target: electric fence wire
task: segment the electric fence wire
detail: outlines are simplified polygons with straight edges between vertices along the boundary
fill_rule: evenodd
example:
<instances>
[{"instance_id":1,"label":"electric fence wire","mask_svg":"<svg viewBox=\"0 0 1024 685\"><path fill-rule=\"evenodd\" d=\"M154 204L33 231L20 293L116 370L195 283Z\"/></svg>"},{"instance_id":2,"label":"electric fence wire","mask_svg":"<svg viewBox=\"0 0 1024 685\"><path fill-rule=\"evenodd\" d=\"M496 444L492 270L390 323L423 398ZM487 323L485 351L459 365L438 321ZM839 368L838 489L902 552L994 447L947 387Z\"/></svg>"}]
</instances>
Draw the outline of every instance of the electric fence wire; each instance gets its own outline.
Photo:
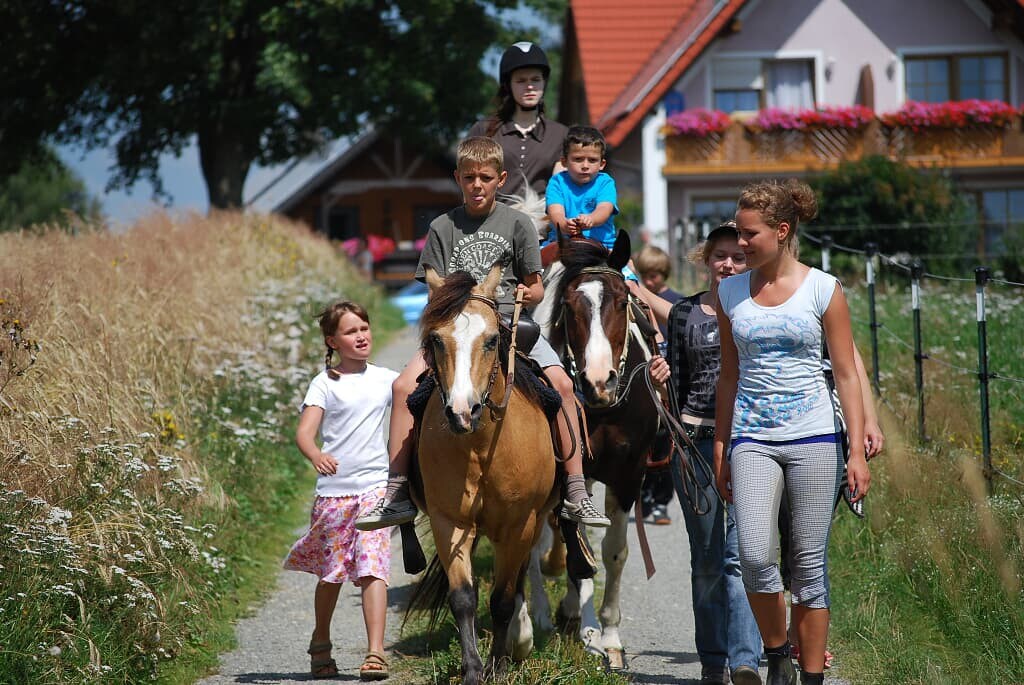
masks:
<instances>
[{"instance_id":1,"label":"electric fence wire","mask_svg":"<svg viewBox=\"0 0 1024 685\"><path fill-rule=\"evenodd\" d=\"M992 468L992 471L996 474L1020 486L1024 486L1024 482L1007 474L996 468Z\"/></svg>"},{"instance_id":2,"label":"electric fence wire","mask_svg":"<svg viewBox=\"0 0 1024 685\"><path fill-rule=\"evenodd\" d=\"M976 278L970 278L946 276L929 272L922 272L924 277L936 280L952 282L963 282L972 283L976 282ZM905 264L894 257L881 253L876 253L880 260L892 266L899 268L908 273L912 270L910 266ZM834 242L830 245L838 251L861 255L867 255L866 251L839 244ZM1017 282L1004 279L988 278L988 283L1018 287L1024 287L1024 283ZM815 244L820 245L824 242L820 237L808 234L802 236ZM950 257L961 256L954 253L936 253L938 254L918 255L928 257Z\"/></svg>"},{"instance_id":3,"label":"electric fence wire","mask_svg":"<svg viewBox=\"0 0 1024 685\"><path fill-rule=\"evenodd\" d=\"M980 371L951 363L927 353L923 360L932 361L965 375L978 376ZM913 345L903 339L882 323L876 323L876 329L880 329L897 343L916 355L916 350ZM909 273L911 269L908 265L884 253L876 253L881 262ZM976 282L977 279L946 276L923 271L924 277L947 282ZM1024 385L1024 379L1009 376L995 372L989 372L988 377L993 380L1001 380ZM988 278L987 283L1016 287L1024 287L1024 283L1004 279ZM853 248L832 242L832 246L838 250L854 254L866 255L866 251ZM993 467L992 471L1003 478L1020 486L1024 486L1024 482ZM895 408L886 395L882 394L879 387L879 400L895 413ZM805 234L805 238L820 246L824 241L814 236ZM851 316L851 320L870 326L870 322Z\"/></svg>"}]
</instances>

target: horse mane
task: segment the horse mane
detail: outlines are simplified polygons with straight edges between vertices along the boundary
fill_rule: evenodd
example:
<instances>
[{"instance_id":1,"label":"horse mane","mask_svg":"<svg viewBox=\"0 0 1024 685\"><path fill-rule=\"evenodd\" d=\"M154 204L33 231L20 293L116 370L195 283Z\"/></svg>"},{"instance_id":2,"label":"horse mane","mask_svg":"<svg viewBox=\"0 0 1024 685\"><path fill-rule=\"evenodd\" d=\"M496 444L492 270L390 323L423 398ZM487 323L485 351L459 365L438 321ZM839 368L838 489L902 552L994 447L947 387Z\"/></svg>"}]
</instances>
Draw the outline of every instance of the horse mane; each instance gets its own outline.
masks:
<instances>
[{"instance_id":1,"label":"horse mane","mask_svg":"<svg viewBox=\"0 0 1024 685\"><path fill-rule=\"evenodd\" d=\"M555 322L560 321L563 314L565 293L571 283L575 281L582 273L585 268L606 265L610 251L598 242L589 240L568 240L563 242L560 252L560 259L565 269L561 275L559 282L554 294L551 321ZM551 326L550 342L558 349L564 344L564 326Z\"/></svg>"}]
</instances>

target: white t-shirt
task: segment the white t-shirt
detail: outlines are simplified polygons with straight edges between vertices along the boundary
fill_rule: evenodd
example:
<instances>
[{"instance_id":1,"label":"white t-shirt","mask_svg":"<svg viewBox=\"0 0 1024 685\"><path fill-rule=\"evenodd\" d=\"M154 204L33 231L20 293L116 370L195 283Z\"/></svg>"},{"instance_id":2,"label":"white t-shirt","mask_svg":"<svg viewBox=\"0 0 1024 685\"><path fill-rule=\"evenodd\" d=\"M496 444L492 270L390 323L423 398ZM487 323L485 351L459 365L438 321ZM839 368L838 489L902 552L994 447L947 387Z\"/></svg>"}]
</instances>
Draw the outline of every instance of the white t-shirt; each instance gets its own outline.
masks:
<instances>
[{"instance_id":1,"label":"white t-shirt","mask_svg":"<svg viewBox=\"0 0 1024 685\"><path fill-rule=\"evenodd\" d=\"M301 406L320 406L324 411L319 433L323 444L321 449L335 458L338 463L335 475L318 475L316 490L318 496L332 497L358 495L386 484L389 464L383 429L385 415L392 402L392 383L399 374L391 369L369 364L364 372L355 374L343 373L339 379L333 381L324 370L313 379Z\"/></svg>"},{"instance_id":2,"label":"white t-shirt","mask_svg":"<svg viewBox=\"0 0 1024 685\"><path fill-rule=\"evenodd\" d=\"M719 287L719 297L723 310L731 320L732 334L738 353L739 377L732 429L732 439L744 437L768 441L782 441L836 433L839 429L831 399L823 374L821 354L823 333L822 318L831 300L838 280L813 267L790 298L782 304L770 307L757 304L750 295L750 272L724 279Z\"/></svg>"}]
</instances>

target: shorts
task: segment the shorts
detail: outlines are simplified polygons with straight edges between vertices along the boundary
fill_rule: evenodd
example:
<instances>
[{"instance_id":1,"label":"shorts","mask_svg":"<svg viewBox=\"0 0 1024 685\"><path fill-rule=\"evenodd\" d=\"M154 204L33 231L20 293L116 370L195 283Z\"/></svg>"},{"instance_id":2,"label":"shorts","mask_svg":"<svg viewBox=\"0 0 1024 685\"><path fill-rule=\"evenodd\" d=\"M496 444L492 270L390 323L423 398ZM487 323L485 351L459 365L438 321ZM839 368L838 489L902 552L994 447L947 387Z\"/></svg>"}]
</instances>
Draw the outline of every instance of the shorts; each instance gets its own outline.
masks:
<instances>
[{"instance_id":1,"label":"shorts","mask_svg":"<svg viewBox=\"0 0 1024 685\"><path fill-rule=\"evenodd\" d=\"M562 366L561 360L548 341L542 334L537 340L529 354L529 357L536 362L543 369L553 366Z\"/></svg>"}]
</instances>

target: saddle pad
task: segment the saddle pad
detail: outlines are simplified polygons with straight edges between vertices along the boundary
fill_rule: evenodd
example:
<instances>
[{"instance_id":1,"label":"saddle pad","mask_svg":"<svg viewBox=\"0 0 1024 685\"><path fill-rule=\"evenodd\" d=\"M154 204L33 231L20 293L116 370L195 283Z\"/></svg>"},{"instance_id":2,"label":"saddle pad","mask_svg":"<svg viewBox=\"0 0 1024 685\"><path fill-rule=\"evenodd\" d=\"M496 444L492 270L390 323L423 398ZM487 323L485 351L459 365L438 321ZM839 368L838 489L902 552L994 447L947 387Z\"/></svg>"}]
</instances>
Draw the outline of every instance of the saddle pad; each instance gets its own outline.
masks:
<instances>
[{"instance_id":1,"label":"saddle pad","mask_svg":"<svg viewBox=\"0 0 1024 685\"><path fill-rule=\"evenodd\" d=\"M561 398L557 391L550 387L538 377L539 366L532 359L519 355L517 359L516 372L516 384L527 391L531 389L539 396L541 407L549 421L554 421L561 406ZM421 421L427 402L436 388L436 380L433 373L428 372L420 376L418 387L407 397L407 405L417 424Z\"/></svg>"}]
</instances>

